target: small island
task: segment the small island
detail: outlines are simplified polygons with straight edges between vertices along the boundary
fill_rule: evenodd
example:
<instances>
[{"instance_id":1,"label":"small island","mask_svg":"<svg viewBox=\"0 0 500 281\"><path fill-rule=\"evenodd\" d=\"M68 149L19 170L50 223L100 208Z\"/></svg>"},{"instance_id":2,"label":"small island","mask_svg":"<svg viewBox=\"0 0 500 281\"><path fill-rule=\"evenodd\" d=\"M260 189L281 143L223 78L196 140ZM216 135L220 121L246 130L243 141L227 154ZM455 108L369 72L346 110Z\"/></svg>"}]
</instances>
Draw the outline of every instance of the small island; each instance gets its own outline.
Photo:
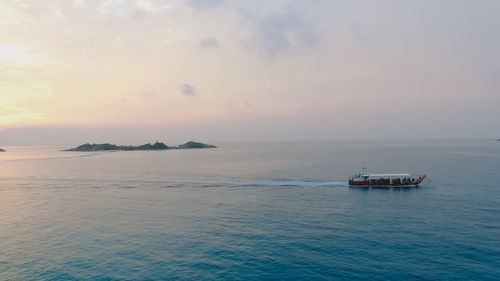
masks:
<instances>
[{"instance_id":1,"label":"small island","mask_svg":"<svg viewBox=\"0 0 500 281\"><path fill-rule=\"evenodd\" d=\"M496 141L500 141L500 138L496 140Z\"/></svg>"},{"instance_id":2,"label":"small island","mask_svg":"<svg viewBox=\"0 0 500 281\"><path fill-rule=\"evenodd\" d=\"M217 148L216 146L208 144L206 144L199 142L189 141L186 143L178 146L177 149L192 149L209 148Z\"/></svg>"},{"instance_id":3,"label":"small island","mask_svg":"<svg viewBox=\"0 0 500 281\"><path fill-rule=\"evenodd\" d=\"M76 151L80 152L97 151L127 151L150 150L161 150L184 149L191 149L212 148L216 148L216 146L199 142L190 141L186 143L178 146L168 146L161 142L157 142L153 144L148 143L143 145L135 146L127 145L129 146L121 145L116 145L108 143L100 144L91 144L89 143L78 146L77 147L65 150L63 151Z\"/></svg>"},{"instance_id":4,"label":"small island","mask_svg":"<svg viewBox=\"0 0 500 281\"><path fill-rule=\"evenodd\" d=\"M0 149L0 152L4 152L6 151L1 148Z\"/></svg>"}]
</instances>

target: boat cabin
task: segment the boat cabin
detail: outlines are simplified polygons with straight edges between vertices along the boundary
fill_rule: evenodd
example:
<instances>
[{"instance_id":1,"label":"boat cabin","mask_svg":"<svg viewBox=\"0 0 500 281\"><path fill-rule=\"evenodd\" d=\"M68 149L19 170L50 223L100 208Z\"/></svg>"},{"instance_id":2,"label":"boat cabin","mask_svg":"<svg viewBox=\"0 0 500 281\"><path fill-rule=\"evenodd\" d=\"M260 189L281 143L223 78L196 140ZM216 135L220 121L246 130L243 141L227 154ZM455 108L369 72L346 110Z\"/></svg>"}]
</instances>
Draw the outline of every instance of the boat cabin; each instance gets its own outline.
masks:
<instances>
[{"instance_id":1,"label":"boat cabin","mask_svg":"<svg viewBox=\"0 0 500 281\"><path fill-rule=\"evenodd\" d=\"M386 185L391 186L416 186L427 176L423 175L415 175L407 173L402 174L359 174L349 178L349 184L352 185L382 186Z\"/></svg>"}]
</instances>

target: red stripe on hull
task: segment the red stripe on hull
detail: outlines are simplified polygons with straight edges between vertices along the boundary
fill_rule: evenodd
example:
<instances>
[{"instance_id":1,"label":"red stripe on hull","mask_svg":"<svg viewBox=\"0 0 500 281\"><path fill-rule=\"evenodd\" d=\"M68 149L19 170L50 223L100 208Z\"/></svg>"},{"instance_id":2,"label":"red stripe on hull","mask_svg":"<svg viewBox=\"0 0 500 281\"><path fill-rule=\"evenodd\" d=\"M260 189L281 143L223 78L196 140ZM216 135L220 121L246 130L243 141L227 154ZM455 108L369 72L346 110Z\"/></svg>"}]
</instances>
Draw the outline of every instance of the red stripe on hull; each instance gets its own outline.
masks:
<instances>
[{"instance_id":1,"label":"red stripe on hull","mask_svg":"<svg viewBox=\"0 0 500 281\"><path fill-rule=\"evenodd\" d=\"M370 183L366 184L354 183L349 185L354 186L376 186L380 187L384 186L391 187L395 186L396 187L412 187L420 185L418 183L416 184L368 184Z\"/></svg>"}]
</instances>

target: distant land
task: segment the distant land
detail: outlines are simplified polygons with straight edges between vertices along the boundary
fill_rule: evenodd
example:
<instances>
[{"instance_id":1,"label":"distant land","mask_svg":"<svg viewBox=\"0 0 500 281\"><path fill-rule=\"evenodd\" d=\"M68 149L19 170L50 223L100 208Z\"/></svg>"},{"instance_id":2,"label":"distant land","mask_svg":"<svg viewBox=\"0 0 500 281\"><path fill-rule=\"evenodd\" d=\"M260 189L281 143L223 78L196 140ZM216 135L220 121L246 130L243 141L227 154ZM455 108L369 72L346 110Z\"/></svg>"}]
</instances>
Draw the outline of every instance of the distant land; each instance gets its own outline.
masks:
<instances>
[{"instance_id":1,"label":"distant land","mask_svg":"<svg viewBox=\"0 0 500 281\"><path fill-rule=\"evenodd\" d=\"M1 148L0 149L0 152L4 152L6 151Z\"/></svg>"},{"instance_id":2,"label":"distant land","mask_svg":"<svg viewBox=\"0 0 500 281\"><path fill-rule=\"evenodd\" d=\"M178 146L168 146L161 142L157 142L153 144L148 143L143 145L135 146L127 145L129 146L121 145L116 145L107 143L101 144L91 144L89 143L78 146L77 147L65 150L63 151L107 151L111 150L124 151L151 150L161 150L184 149L191 149L212 148L216 148L216 146L199 142L190 141Z\"/></svg>"}]
</instances>

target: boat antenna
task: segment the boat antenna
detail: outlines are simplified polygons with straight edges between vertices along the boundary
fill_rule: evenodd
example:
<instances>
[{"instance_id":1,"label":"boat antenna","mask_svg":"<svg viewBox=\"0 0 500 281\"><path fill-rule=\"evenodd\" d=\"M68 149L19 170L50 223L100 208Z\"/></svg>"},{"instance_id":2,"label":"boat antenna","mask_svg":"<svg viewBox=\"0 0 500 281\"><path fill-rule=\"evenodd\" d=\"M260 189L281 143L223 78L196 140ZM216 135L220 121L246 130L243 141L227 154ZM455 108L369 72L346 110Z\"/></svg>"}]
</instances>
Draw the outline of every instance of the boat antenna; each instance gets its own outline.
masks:
<instances>
[{"instance_id":1,"label":"boat antenna","mask_svg":"<svg viewBox=\"0 0 500 281\"><path fill-rule=\"evenodd\" d=\"M362 167L362 170L364 174L367 174L367 170L366 167Z\"/></svg>"}]
</instances>

